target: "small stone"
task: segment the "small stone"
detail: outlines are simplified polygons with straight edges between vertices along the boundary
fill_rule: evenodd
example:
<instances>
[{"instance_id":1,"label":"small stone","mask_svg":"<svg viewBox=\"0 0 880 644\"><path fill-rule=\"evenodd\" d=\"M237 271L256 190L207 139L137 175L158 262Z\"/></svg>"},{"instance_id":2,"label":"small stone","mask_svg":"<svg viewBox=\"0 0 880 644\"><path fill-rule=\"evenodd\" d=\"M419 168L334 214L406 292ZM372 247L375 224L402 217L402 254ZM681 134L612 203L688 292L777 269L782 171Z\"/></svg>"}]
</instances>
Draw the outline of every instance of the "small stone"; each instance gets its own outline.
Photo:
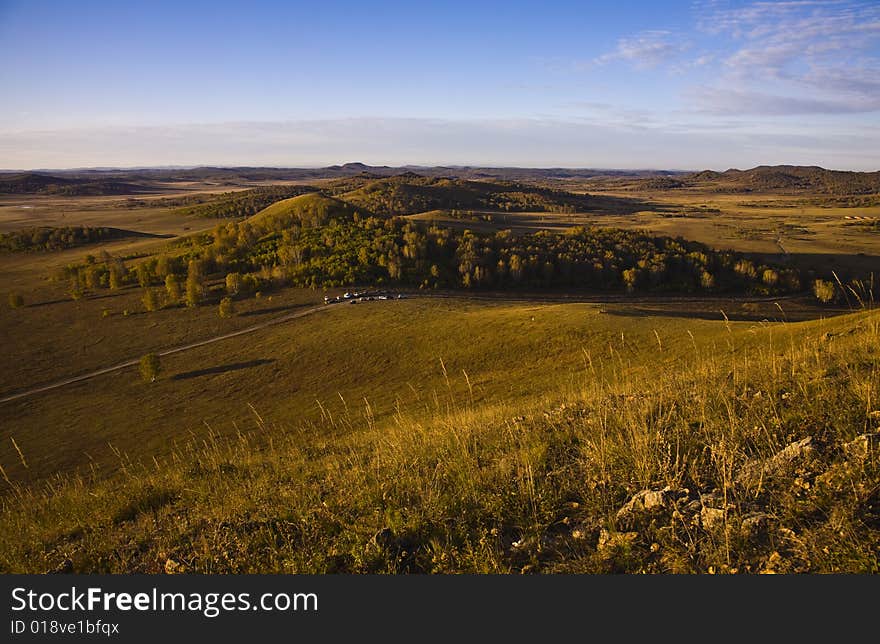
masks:
<instances>
[{"instance_id":1,"label":"small stone","mask_svg":"<svg viewBox=\"0 0 880 644\"><path fill-rule=\"evenodd\" d=\"M617 548L631 546L638 536L637 532L610 532L603 528L600 532L597 546L597 550L601 553L606 553Z\"/></svg>"},{"instance_id":2,"label":"small stone","mask_svg":"<svg viewBox=\"0 0 880 644\"><path fill-rule=\"evenodd\" d=\"M783 559L778 551L774 551L769 557L764 567L760 572L760 574L777 574L777 570L783 563Z\"/></svg>"},{"instance_id":3,"label":"small stone","mask_svg":"<svg viewBox=\"0 0 880 644\"><path fill-rule=\"evenodd\" d=\"M745 487L755 487L767 478L779 477L791 472L797 466L815 458L817 453L811 436L805 438L790 444L765 461L758 459L752 459L743 464L735 480L738 485Z\"/></svg>"},{"instance_id":4,"label":"small stone","mask_svg":"<svg viewBox=\"0 0 880 644\"><path fill-rule=\"evenodd\" d=\"M812 437L809 436L801 440L792 443L779 452L771 459L771 463L778 469L796 461L808 459L815 455L815 449L812 443Z\"/></svg>"},{"instance_id":5,"label":"small stone","mask_svg":"<svg viewBox=\"0 0 880 644\"><path fill-rule=\"evenodd\" d=\"M741 531L745 536L750 537L755 536L765 531L773 518L771 515L761 512L756 512L750 514L743 518L741 525Z\"/></svg>"},{"instance_id":6,"label":"small stone","mask_svg":"<svg viewBox=\"0 0 880 644\"><path fill-rule=\"evenodd\" d=\"M872 454L877 452L880 447L880 433L872 433L868 434L862 434L858 436L853 440L843 445L843 449L844 453L849 460L858 461L864 461Z\"/></svg>"},{"instance_id":7,"label":"small stone","mask_svg":"<svg viewBox=\"0 0 880 644\"><path fill-rule=\"evenodd\" d=\"M646 489L637 493L623 506L618 510L617 517L620 520L625 520L643 512L650 513L663 509L674 494L673 489L667 486L661 490L654 490Z\"/></svg>"},{"instance_id":8,"label":"small stone","mask_svg":"<svg viewBox=\"0 0 880 644\"><path fill-rule=\"evenodd\" d=\"M709 507L703 507L700 514L700 520L704 529L708 530L712 530L722 526L725 520L725 511L721 509Z\"/></svg>"}]
</instances>

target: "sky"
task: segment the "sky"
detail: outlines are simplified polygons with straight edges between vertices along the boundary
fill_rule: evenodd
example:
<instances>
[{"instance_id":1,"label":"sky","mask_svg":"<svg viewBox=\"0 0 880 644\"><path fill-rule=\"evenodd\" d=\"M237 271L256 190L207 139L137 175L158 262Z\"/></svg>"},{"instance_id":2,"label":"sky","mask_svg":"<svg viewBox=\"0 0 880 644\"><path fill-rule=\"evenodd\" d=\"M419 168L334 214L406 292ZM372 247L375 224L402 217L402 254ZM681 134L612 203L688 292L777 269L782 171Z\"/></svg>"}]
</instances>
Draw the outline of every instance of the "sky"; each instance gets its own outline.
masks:
<instances>
[{"instance_id":1,"label":"sky","mask_svg":"<svg viewBox=\"0 0 880 644\"><path fill-rule=\"evenodd\" d=\"M703 0L676 2L637 0L558 2L493 1L319 2L249 0L245 2L165 2L0 0L0 169L200 165L318 166L356 161L378 165L477 165L550 167L714 169L784 163L854 170L880 170L880 3L875 0L797 0L774 2Z\"/></svg>"}]
</instances>

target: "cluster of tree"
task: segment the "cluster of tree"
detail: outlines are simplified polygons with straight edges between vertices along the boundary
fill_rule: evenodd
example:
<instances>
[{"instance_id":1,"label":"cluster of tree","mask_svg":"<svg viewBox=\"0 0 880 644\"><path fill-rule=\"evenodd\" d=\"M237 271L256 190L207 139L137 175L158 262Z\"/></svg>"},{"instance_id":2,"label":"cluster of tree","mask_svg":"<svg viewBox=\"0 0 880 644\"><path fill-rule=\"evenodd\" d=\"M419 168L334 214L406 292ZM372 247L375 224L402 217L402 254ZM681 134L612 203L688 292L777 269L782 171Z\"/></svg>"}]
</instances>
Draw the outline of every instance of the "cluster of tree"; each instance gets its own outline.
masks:
<instances>
[{"instance_id":1,"label":"cluster of tree","mask_svg":"<svg viewBox=\"0 0 880 644\"><path fill-rule=\"evenodd\" d=\"M402 218L355 217L335 220L318 227L294 226L259 236L247 222L233 222L216 230L211 244L197 247L205 269L252 279L251 289L283 284L314 287L390 283L428 288L545 288L566 287L608 291L741 292L768 294L800 290L800 276L795 270L757 264L737 253L715 251L699 243L616 229L573 229L565 233L541 232L516 236L507 231L485 234L421 225Z\"/></svg>"},{"instance_id":2,"label":"cluster of tree","mask_svg":"<svg viewBox=\"0 0 880 644\"><path fill-rule=\"evenodd\" d=\"M84 265L66 267L63 277L70 280L70 295L76 300L90 290L138 285L143 289L142 302L147 312L183 304L192 308L213 301L221 318L234 316L236 300L288 285L316 288L363 284L408 286L421 288L512 289L574 288L595 291L642 292L783 294L802 291L802 275L795 269L757 263L742 254L729 251L719 252L697 242L618 229L576 228L566 231L514 235L509 231L484 234L426 225L401 218L382 219L354 214L351 218L334 218L318 226L290 223L282 229L267 231L246 221L221 224L212 233L192 236L180 255L152 257L131 265L102 251L100 258L88 256ZM870 300L871 285L854 281L846 285L816 279L808 283L817 299L824 303ZM10 306L22 306L18 297Z\"/></svg>"},{"instance_id":3,"label":"cluster of tree","mask_svg":"<svg viewBox=\"0 0 880 644\"><path fill-rule=\"evenodd\" d=\"M111 255L103 249L98 256L87 255L83 264L66 266L58 271L55 278L59 281L69 281L69 294L76 300L89 292L101 289L118 290L127 286L137 284L146 289L151 286L164 284L168 277L175 277L185 270L185 258L165 255L150 258L135 264L130 264L120 257Z\"/></svg>"},{"instance_id":4,"label":"cluster of tree","mask_svg":"<svg viewBox=\"0 0 880 644\"><path fill-rule=\"evenodd\" d=\"M116 290L135 285L141 287L141 301L145 311L152 312L168 307L183 305L193 308L212 300L210 278L224 267L222 262L215 261L213 249L204 253L194 250L179 256L164 255L149 258L133 264L127 264L123 258L111 256L103 250L99 257L88 255L84 264L67 266L59 272L58 279L68 281L68 294L75 300L102 289ZM228 296L220 299L218 312L221 317L231 317L235 311L233 299L258 293L261 288L272 284L272 270L263 275L229 273L220 289ZM16 300L10 294L10 306L14 308L23 304L19 295Z\"/></svg>"},{"instance_id":5,"label":"cluster of tree","mask_svg":"<svg viewBox=\"0 0 880 644\"><path fill-rule=\"evenodd\" d=\"M175 196L147 199L136 197L129 197L113 205L130 209L155 208L178 208L184 206L191 206L208 203L216 199L217 195L210 193L198 193Z\"/></svg>"},{"instance_id":6,"label":"cluster of tree","mask_svg":"<svg viewBox=\"0 0 880 644\"><path fill-rule=\"evenodd\" d=\"M70 226L68 227L38 227L7 233L0 234L0 250L11 251L55 251L83 245L123 238L133 233L118 228L102 227Z\"/></svg>"},{"instance_id":7,"label":"cluster of tree","mask_svg":"<svg viewBox=\"0 0 880 644\"><path fill-rule=\"evenodd\" d=\"M211 218L242 218L250 216L278 201L316 190L307 186L291 186L279 185L260 187L242 191L221 193L204 202L186 206L177 210L177 214Z\"/></svg>"},{"instance_id":8,"label":"cluster of tree","mask_svg":"<svg viewBox=\"0 0 880 644\"><path fill-rule=\"evenodd\" d=\"M854 278L844 282L834 273L834 281L822 279L814 279L812 286L812 292L819 302L825 304L845 304L851 309L860 309L873 308L875 299L874 280L873 274L865 279Z\"/></svg>"},{"instance_id":9,"label":"cluster of tree","mask_svg":"<svg viewBox=\"0 0 880 644\"><path fill-rule=\"evenodd\" d=\"M827 208L867 208L880 206L880 194L872 194L868 195L840 196L814 198L806 202L806 205L815 205Z\"/></svg>"}]
</instances>

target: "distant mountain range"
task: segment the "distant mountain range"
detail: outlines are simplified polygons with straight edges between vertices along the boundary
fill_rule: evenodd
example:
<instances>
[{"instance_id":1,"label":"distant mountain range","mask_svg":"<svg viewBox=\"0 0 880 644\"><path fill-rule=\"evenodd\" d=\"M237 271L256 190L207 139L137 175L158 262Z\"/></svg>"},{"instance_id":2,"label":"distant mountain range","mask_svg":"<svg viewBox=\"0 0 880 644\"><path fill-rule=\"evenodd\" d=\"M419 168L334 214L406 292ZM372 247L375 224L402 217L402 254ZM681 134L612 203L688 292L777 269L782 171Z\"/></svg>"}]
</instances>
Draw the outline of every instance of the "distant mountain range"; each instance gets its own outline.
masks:
<instances>
[{"instance_id":1,"label":"distant mountain range","mask_svg":"<svg viewBox=\"0 0 880 644\"><path fill-rule=\"evenodd\" d=\"M723 192L760 192L764 191L805 192L834 195L860 195L880 192L880 172L856 172L829 170L814 166L760 166L746 170L730 169L723 172L709 171L691 172L672 170L638 170L445 166L373 166L355 162L319 168L221 167L113 169L85 169L50 171L0 172L0 194L115 195L148 193L159 189L158 183L170 184L195 181L230 187L262 182L354 178L373 179L416 174L422 177L465 180L526 181L574 181L627 183L631 189L658 190L685 188L700 188Z\"/></svg>"}]
</instances>

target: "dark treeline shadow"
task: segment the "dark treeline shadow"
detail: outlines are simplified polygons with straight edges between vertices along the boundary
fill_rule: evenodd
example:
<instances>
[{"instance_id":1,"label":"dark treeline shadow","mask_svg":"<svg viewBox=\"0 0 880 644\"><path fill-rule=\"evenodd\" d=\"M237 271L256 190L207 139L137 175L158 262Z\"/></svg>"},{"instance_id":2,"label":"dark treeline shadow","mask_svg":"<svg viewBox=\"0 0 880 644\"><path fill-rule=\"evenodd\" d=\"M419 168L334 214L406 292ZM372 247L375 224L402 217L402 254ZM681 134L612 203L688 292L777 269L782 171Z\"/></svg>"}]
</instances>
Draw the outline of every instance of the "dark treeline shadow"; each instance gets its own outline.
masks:
<instances>
[{"instance_id":1,"label":"dark treeline shadow","mask_svg":"<svg viewBox=\"0 0 880 644\"><path fill-rule=\"evenodd\" d=\"M774 253L744 252L743 256L757 263L764 262L793 267L807 272L812 271L821 276L830 276L832 272L836 273L841 280L855 279L865 279L871 272L880 278L880 256L863 253Z\"/></svg>"},{"instance_id":2,"label":"dark treeline shadow","mask_svg":"<svg viewBox=\"0 0 880 644\"><path fill-rule=\"evenodd\" d=\"M696 319L718 321L726 319L731 321L772 322L797 322L845 314L853 311L841 305L827 306L810 305L803 302L781 301L778 308L773 302L749 303L740 303L732 301L715 308L692 306L677 306L673 305L648 307L636 305L618 304L606 307L603 312L612 316L645 318L654 317Z\"/></svg>"}]
</instances>

